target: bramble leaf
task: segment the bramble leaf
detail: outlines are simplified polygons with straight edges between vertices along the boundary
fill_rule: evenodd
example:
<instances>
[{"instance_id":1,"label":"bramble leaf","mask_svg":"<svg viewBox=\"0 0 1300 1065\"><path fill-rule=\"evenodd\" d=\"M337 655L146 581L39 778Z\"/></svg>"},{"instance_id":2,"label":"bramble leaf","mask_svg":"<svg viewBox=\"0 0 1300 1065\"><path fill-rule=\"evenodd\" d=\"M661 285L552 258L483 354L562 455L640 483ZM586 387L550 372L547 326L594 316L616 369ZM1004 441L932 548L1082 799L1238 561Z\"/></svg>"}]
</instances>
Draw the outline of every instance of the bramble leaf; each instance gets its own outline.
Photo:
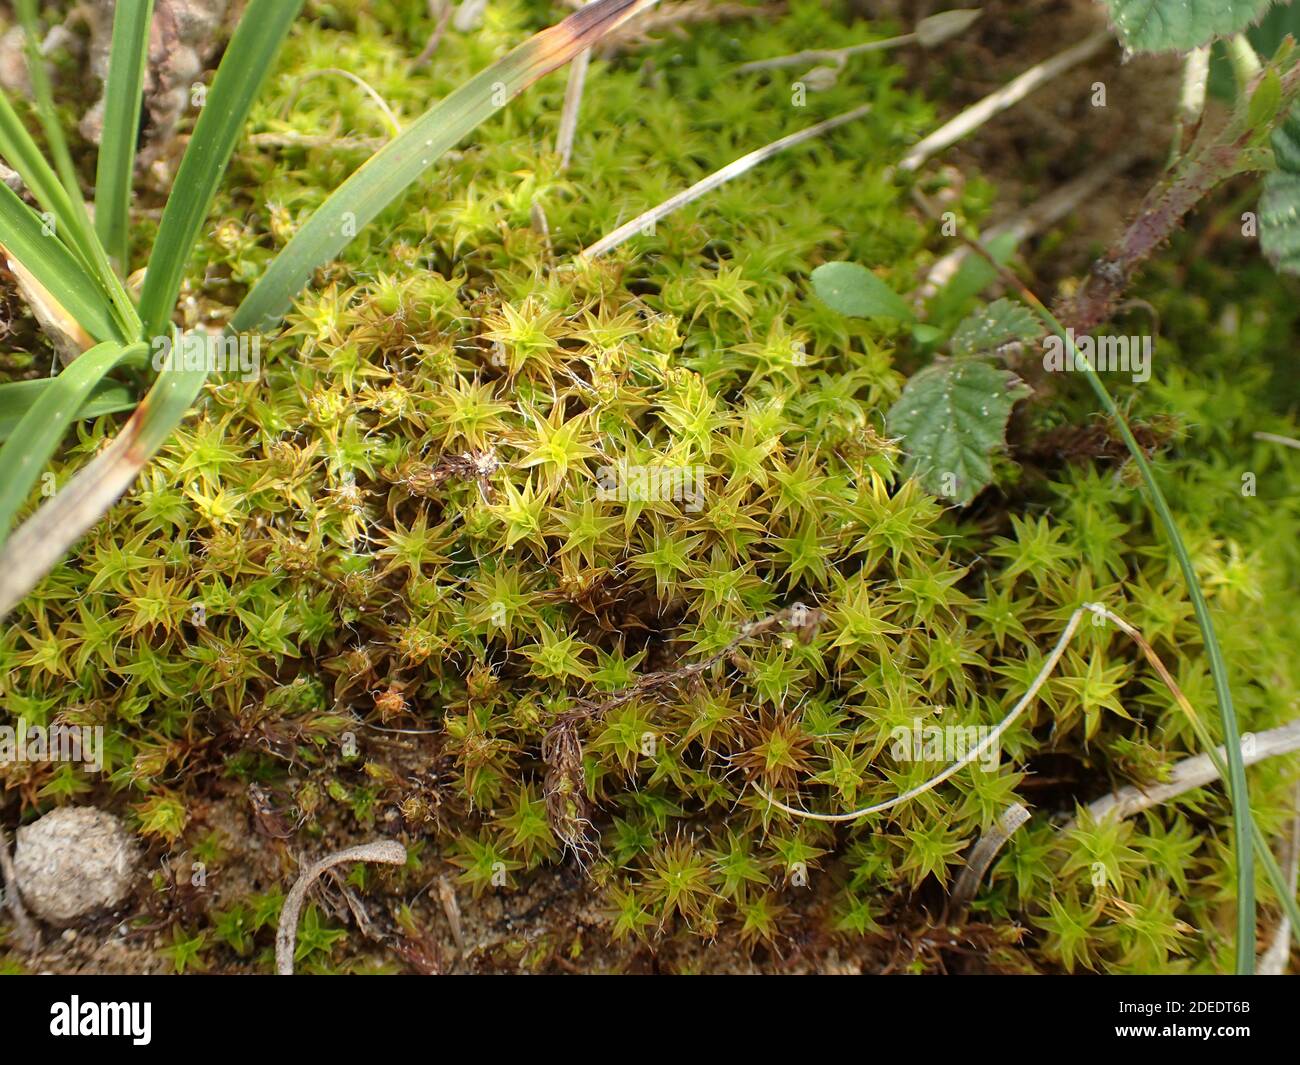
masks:
<instances>
[{"instance_id":1,"label":"bramble leaf","mask_svg":"<svg viewBox=\"0 0 1300 1065\"><path fill-rule=\"evenodd\" d=\"M914 374L886 418L889 434L901 439L907 457L904 473L917 476L927 490L966 506L992 480L991 454L1004 444L1005 428L1014 404L1031 390L1013 374L973 358L942 359Z\"/></svg>"},{"instance_id":2,"label":"bramble leaf","mask_svg":"<svg viewBox=\"0 0 1300 1065\"><path fill-rule=\"evenodd\" d=\"M959 356L973 355L993 351L1011 342L1036 340L1043 335L1044 329L1038 317L1026 307L1003 297L966 317L955 330L951 343L952 354Z\"/></svg>"},{"instance_id":3,"label":"bramble leaf","mask_svg":"<svg viewBox=\"0 0 1300 1065\"><path fill-rule=\"evenodd\" d=\"M1106 0L1114 26L1123 45L1133 52L1186 51L1244 30L1260 19L1274 0Z\"/></svg>"},{"instance_id":4,"label":"bramble leaf","mask_svg":"<svg viewBox=\"0 0 1300 1065\"><path fill-rule=\"evenodd\" d=\"M1285 122L1274 131L1271 140L1277 167L1265 176L1258 211L1260 246L1277 270L1300 275L1300 108L1293 108Z\"/></svg>"}]
</instances>

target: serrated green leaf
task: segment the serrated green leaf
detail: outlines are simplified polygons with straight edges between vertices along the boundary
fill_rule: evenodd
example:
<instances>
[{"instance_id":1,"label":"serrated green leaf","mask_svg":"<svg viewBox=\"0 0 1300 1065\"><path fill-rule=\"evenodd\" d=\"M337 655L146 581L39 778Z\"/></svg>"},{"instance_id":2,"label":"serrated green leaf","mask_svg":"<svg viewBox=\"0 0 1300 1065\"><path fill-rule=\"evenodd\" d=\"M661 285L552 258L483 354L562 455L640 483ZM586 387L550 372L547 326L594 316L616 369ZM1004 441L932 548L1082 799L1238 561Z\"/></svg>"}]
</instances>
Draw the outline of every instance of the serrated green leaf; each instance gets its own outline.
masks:
<instances>
[{"instance_id":1,"label":"serrated green leaf","mask_svg":"<svg viewBox=\"0 0 1300 1065\"><path fill-rule=\"evenodd\" d=\"M1031 391L1015 375L976 359L943 359L914 374L886 418L889 434L900 439L906 454L904 474L918 476L926 490L966 506L992 479L991 455L1003 445L1006 425L1014 404Z\"/></svg>"},{"instance_id":2,"label":"serrated green leaf","mask_svg":"<svg viewBox=\"0 0 1300 1065\"><path fill-rule=\"evenodd\" d=\"M1292 109L1285 122L1273 132L1272 139L1276 168L1265 176L1258 210L1259 236L1262 249L1277 270L1300 275L1300 107Z\"/></svg>"},{"instance_id":3,"label":"serrated green leaf","mask_svg":"<svg viewBox=\"0 0 1300 1065\"><path fill-rule=\"evenodd\" d=\"M1036 340L1043 335L1044 329L1037 315L1026 307L1009 299L1002 298L971 314L958 325L951 342L951 352L957 356L974 355L993 351L1011 342Z\"/></svg>"},{"instance_id":4,"label":"serrated green leaf","mask_svg":"<svg viewBox=\"0 0 1300 1065\"><path fill-rule=\"evenodd\" d=\"M914 321L914 314L906 302L886 284L860 264L849 262L834 262L822 265L812 272L811 278L816 295L834 310L849 317L870 319L885 318L909 322Z\"/></svg>"},{"instance_id":5,"label":"serrated green leaf","mask_svg":"<svg viewBox=\"0 0 1300 1065\"><path fill-rule=\"evenodd\" d=\"M1244 30L1260 19L1274 0L1105 0L1118 35L1125 48L1138 52L1186 51Z\"/></svg>"}]
</instances>

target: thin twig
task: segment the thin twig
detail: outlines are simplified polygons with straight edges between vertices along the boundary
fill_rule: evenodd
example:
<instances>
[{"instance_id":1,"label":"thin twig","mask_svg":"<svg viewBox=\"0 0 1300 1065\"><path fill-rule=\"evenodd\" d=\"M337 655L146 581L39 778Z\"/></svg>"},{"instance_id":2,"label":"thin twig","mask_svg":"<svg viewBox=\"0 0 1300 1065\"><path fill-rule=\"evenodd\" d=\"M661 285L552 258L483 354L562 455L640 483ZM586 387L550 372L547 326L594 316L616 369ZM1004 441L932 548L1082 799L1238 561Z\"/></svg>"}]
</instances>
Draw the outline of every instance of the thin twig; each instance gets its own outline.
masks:
<instances>
[{"instance_id":1,"label":"thin twig","mask_svg":"<svg viewBox=\"0 0 1300 1065\"><path fill-rule=\"evenodd\" d=\"M424 48L414 61L412 65L412 70L417 70L429 62L441 43L455 8L448 0L444 7L434 30Z\"/></svg>"},{"instance_id":2,"label":"thin twig","mask_svg":"<svg viewBox=\"0 0 1300 1065\"><path fill-rule=\"evenodd\" d=\"M313 70L300 79L293 94L283 110L284 115L288 113L293 107L303 86L309 81L321 76L340 76L350 81L364 91L380 110L391 127L395 137L401 134L402 128L399 120L383 97L366 81L351 71L345 69L332 67Z\"/></svg>"},{"instance_id":3,"label":"thin twig","mask_svg":"<svg viewBox=\"0 0 1300 1065\"><path fill-rule=\"evenodd\" d=\"M1047 195L1013 217L990 227L981 237L986 245L1009 236L1017 246L1072 213L1080 204L1090 199L1113 179L1126 171L1143 157L1142 149L1133 148L1109 154L1077 178ZM959 244L956 248L935 263L920 291L920 299L928 300L946 285L971 252L965 244Z\"/></svg>"},{"instance_id":4,"label":"thin twig","mask_svg":"<svg viewBox=\"0 0 1300 1065\"><path fill-rule=\"evenodd\" d=\"M1205 726L1173 676L1147 640L1132 625L1099 603L1079 607L1071 616L1064 632L1024 697L981 744L941 774L897 797L847 814L829 815L801 810L778 802L755 783L753 788L772 805L794 816L826 822L843 822L888 809L932 789L981 756L1011 724L1045 682L1062 655L1083 614L1087 611L1116 625L1136 643L1208 749L1206 753L1185 759L1174 765L1169 783L1147 788L1128 786L1091 804L1087 810L1095 821L1104 817L1127 818L1192 789L1205 786L1228 775L1224 746L1216 748L1209 743ZM1242 767L1273 757L1300 750L1300 719L1275 729L1241 738ZM1284 878L1258 825L1252 824L1252 844L1289 917L1300 927L1300 912L1295 903L1294 878ZM1067 832L1078 823L1072 818L1062 829Z\"/></svg>"},{"instance_id":5,"label":"thin twig","mask_svg":"<svg viewBox=\"0 0 1300 1065\"><path fill-rule=\"evenodd\" d=\"M1222 777L1208 752L1181 760L1171 768L1169 782L1148 786L1129 785L1112 794L1096 800L1086 808L1090 816L1095 822L1103 818L1125 819L1168 801L1188 791L1206 786ZM1244 736L1241 742L1242 762L1248 766L1270 758L1300 750L1300 719L1274 729ZM1063 827L1067 831L1076 825L1077 820L1071 820ZM1227 749L1221 744L1216 751L1222 756Z\"/></svg>"},{"instance_id":6,"label":"thin twig","mask_svg":"<svg viewBox=\"0 0 1300 1065\"><path fill-rule=\"evenodd\" d=\"M1018 103L1038 89L1101 51L1113 38L1107 29L1091 35L1078 44L1029 69L1003 87L962 112L917 144L898 164L898 170L907 173L919 169L929 158L965 137L997 115Z\"/></svg>"},{"instance_id":7,"label":"thin twig","mask_svg":"<svg viewBox=\"0 0 1300 1065\"><path fill-rule=\"evenodd\" d=\"M582 863L595 850L589 835L582 748L578 733L579 726L585 722L598 720L611 711L647 693L666 686L679 684L699 675L733 654L748 640L776 631L791 631L805 644L813 639L823 620L822 611L797 603L764 618L742 625L733 639L712 655L683 667L643 675L633 684L611 694L601 700L579 699L573 709L558 716L543 737L542 756L547 767L544 790L548 818L554 832Z\"/></svg>"},{"instance_id":8,"label":"thin twig","mask_svg":"<svg viewBox=\"0 0 1300 1065\"><path fill-rule=\"evenodd\" d=\"M592 259L612 250L637 234L649 230L661 219L718 187L750 170L781 152L868 114L872 105L866 104L778 140L738 159L615 230L580 253L579 258Z\"/></svg>"},{"instance_id":9,"label":"thin twig","mask_svg":"<svg viewBox=\"0 0 1300 1065\"><path fill-rule=\"evenodd\" d=\"M1200 580L1148 457L1100 376L1078 349L1069 330L1012 272L996 260L978 239L961 234L961 238L1034 310L1047 329L1066 344L1105 411L1113 420L1145 484L1151 507L1170 543L1188 591L1209 663L1228 754L1225 764L1211 743L1207 752L1225 782L1231 805L1238 894L1234 969L1240 975L1254 972L1255 901L1254 866L1256 852L1278 894L1285 896L1281 872L1250 809L1248 786L1239 748L1240 736L1226 665ZM1073 305L1079 332L1089 331L1111 314L1133 271L1151 254L1153 237L1171 226L1225 178L1223 152L1204 148L1211 162L1198 161L1195 175L1183 175L1170 186L1179 192L1128 230L1117 251L1094 267L1088 282L1097 282L1095 293L1085 290ZM1288 109L1300 93L1300 66L1284 74L1282 99ZM1300 927L1300 910L1293 896L1286 899L1296 925ZM1192 719L1203 743L1209 739L1204 726Z\"/></svg>"},{"instance_id":10,"label":"thin twig","mask_svg":"<svg viewBox=\"0 0 1300 1065\"><path fill-rule=\"evenodd\" d=\"M973 849L961 874L951 894L949 902L949 914L960 913L969 904L997 854L1018 828L1031 818L1029 812L1022 804L1017 802L1010 805L992 826L986 829Z\"/></svg>"},{"instance_id":11,"label":"thin twig","mask_svg":"<svg viewBox=\"0 0 1300 1065\"><path fill-rule=\"evenodd\" d=\"M889 809L931 790L983 756L998 740L1031 702L1056 667L1084 614L1089 613L1110 621L1135 641L1183 711L1194 724L1199 724L1199 717L1170 672L1138 630L1101 604L1089 603L1075 609L1055 646L1027 691L1000 723L973 749L938 775L891 799L844 814L823 814L792 807L775 799L757 784L750 785L773 806L793 816L825 822L846 822ZM1118 808L1120 817L1126 817L1188 790L1213 782L1221 776L1208 753L1187 759L1177 764L1170 783L1146 789L1131 786L1093 803L1088 810L1098 817ZM1246 765L1300 748L1300 721L1253 736L1254 754L1246 753L1247 740L1243 738L1243 759Z\"/></svg>"},{"instance_id":12,"label":"thin twig","mask_svg":"<svg viewBox=\"0 0 1300 1065\"><path fill-rule=\"evenodd\" d=\"M562 111L557 132L556 151L561 161L560 167L561 171L567 170L570 164L585 85L592 52L588 49L580 53L571 63Z\"/></svg>"},{"instance_id":13,"label":"thin twig","mask_svg":"<svg viewBox=\"0 0 1300 1065\"><path fill-rule=\"evenodd\" d=\"M41 938L39 930L25 910L18 887L16 874L10 852L7 832L0 827L0 902L5 902L13 919L15 935L20 949L29 954L35 953L41 949Z\"/></svg>"},{"instance_id":14,"label":"thin twig","mask_svg":"<svg viewBox=\"0 0 1300 1065\"><path fill-rule=\"evenodd\" d=\"M841 66L850 56L897 47L915 42L927 49L935 47L969 28L981 15L980 9L956 9L939 13L920 20L913 32L890 38L834 49L812 49L789 55L749 62L737 68L737 73L743 73L797 66L807 62L833 62Z\"/></svg>"},{"instance_id":15,"label":"thin twig","mask_svg":"<svg viewBox=\"0 0 1300 1065\"><path fill-rule=\"evenodd\" d=\"M792 807L774 798L756 783L751 782L751 787L771 805L790 815L806 819L834 823L848 822L890 809L932 790L965 767L980 759L991 749L1031 703L1062 657L1084 614L1095 609L1095 604L1085 604L1074 611L1056 644L1029 688L1012 709L988 735L962 758L937 775L893 798L851 812L839 814L825 814Z\"/></svg>"},{"instance_id":16,"label":"thin twig","mask_svg":"<svg viewBox=\"0 0 1300 1065\"><path fill-rule=\"evenodd\" d=\"M1300 450L1300 440L1261 431L1253 433L1253 438L1259 440L1273 443Z\"/></svg>"},{"instance_id":17,"label":"thin twig","mask_svg":"<svg viewBox=\"0 0 1300 1065\"><path fill-rule=\"evenodd\" d=\"M799 66L807 63L828 61L842 64L846 59L855 55L898 47L917 40L916 33L908 33L901 36L863 43L838 49L811 49L769 59L748 62L736 68L738 74L748 73Z\"/></svg>"},{"instance_id":18,"label":"thin twig","mask_svg":"<svg viewBox=\"0 0 1300 1065\"><path fill-rule=\"evenodd\" d=\"M359 931L367 938L375 942L383 942L383 936L379 933L356 892L337 868L333 868L327 871L329 880L339 892Z\"/></svg>"},{"instance_id":19,"label":"thin twig","mask_svg":"<svg viewBox=\"0 0 1300 1065\"><path fill-rule=\"evenodd\" d=\"M308 891L317 878L334 866L355 862L373 862L400 865L407 861L407 851L398 841L382 840L345 849L318 860L302 873L286 897L281 911L276 940L276 962L278 975L293 975L297 928L301 910Z\"/></svg>"},{"instance_id":20,"label":"thin twig","mask_svg":"<svg viewBox=\"0 0 1300 1065\"><path fill-rule=\"evenodd\" d=\"M1285 975L1291 950L1292 923L1288 914L1284 911L1270 945L1260 957L1257 968L1258 975ZM1291 823L1289 838L1285 841L1283 862L1286 870L1286 881L1293 897L1296 893L1297 883L1300 878L1300 784L1295 793L1296 816Z\"/></svg>"},{"instance_id":21,"label":"thin twig","mask_svg":"<svg viewBox=\"0 0 1300 1065\"><path fill-rule=\"evenodd\" d=\"M437 891L439 900L449 924L453 939L459 953L464 953L465 943L462 926L461 913L454 887L445 875L440 875L437 879Z\"/></svg>"}]
</instances>

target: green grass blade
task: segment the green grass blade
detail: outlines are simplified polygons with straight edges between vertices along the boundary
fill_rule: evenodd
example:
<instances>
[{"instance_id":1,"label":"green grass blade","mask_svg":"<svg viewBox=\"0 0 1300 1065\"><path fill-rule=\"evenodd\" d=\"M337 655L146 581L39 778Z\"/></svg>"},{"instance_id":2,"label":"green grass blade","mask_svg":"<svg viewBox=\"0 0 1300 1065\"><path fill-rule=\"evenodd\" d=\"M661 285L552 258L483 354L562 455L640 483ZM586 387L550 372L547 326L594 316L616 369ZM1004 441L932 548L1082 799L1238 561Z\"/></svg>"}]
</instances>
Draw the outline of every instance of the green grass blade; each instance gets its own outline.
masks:
<instances>
[{"instance_id":1,"label":"green grass blade","mask_svg":"<svg viewBox=\"0 0 1300 1065\"><path fill-rule=\"evenodd\" d=\"M109 510L180 423L197 396L207 376L206 370L185 370L164 366L150 391L114 440L82 469L54 497L41 506L33 516L16 529L0 551L0 619L4 616L59 562L70 547Z\"/></svg>"},{"instance_id":2,"label":"green grass blade","mask_svg":"<svg viewBox=\"0 0 1300 1065\"><path fill-rule=\"evenodd\" d=\"M1284 875L1272 853L1267 840L1258 824L1252 820L1252 833L1256 858L1264 868L1266 877L1277 895L1280 903L1295 928L1300 928L1300 907L1297 903L1295 890L1289 878ZM1219 746L1198 715L1192 712L1185 712L1186 717L1220 779L1228 781L1230 771L1219 750Z\"/></svg>"},{"instance_id":3,"label":"green grass blade","mask_svg":"<svg viewBox=\"0 0 1300 1065\"><path fill-rule=\"evenodd\" d=\"M109 262L108 256L93 229L70 152L58 120L51 86L39 48L40 42L35 0L19 0L17 10L26 35L26 58L36 109L58 176L67 196L70 214L64 225L70 224L70 238L76 242L81 256L91 268L91 274L109 297L112 312L124 337L139 337L139 320L134 307Z\"/></svg>"},{"instance_id":4,"label":"green grass blade","mask_svg":"<svg viewBox=\"0 0 1300 1065\"><path fill-rule=\"evenodd\" d=\"M113 313L124 334L131 335L138 330L138 319L94 234L90 230L89 219L79 199L74 202L14 109L8 97L0 89L0 153L18 173L43 210L51 216L53 233L78 260L93 283L97 284L113 308Z\"/></svg>"},{"instance_id":5,"label":"green grass blade","mask_svg":"<svg viewBox=\"0 0 1300 1065\"><path fill-rule=\"evenodd\" d=\"M301 0L252 0L219 69L199 124L212 114L206 138L197 127L177 177L178 199L169 200L158 239L165 257L150 263L142 302L147 337L165 326L180 286L182 268L238 134L231 111L238 108L240 122ZM129 487L149 459L163 445L199 393L207 372L165 369L117 438L0 548L0 617L5 616ZM405 135L388 146L401 145L396 154L384 148L344 184L352 186L343 202L357 203L357 222L370 219L397 196L439 153L503 105L509 96L566 62L630 16L655 4L657 0L599 0L509 54L431 110L414 128L416 137ZM341 241L327 210L344 190L342 188L307 223L318 223L276 278L262 287L261 306L286 307L309 274L298 279L305 258L321 263L331 258L349 237ZM275 310L258 310L259 300L246 301L231 321L232 329L279 317ZM401 169L397 176L385 173L385 167Z\"/></svg>"},{"instance_id":6,"label":"green grass blade","mask_svg":"<svg viewBox=\"0 0 1300 1065\"><path fill-rule=\"evenodd\" d=\"M18 0L17 11L26 35L25 50L29 77L31 82L36 109L56 171L70 199L85 207L72 158L59 123L51 86L40 49L40 40L35 0Z\"/></svg>"},{"instance_id":7,"label":"green grass blade","mask_svg":"<svg viewBox=\"0 0 1300 1065\"><path fill-rule=\"evenodd\" d=\"M154 248L149 261L139 308L146 338L165 334L181 285L185 266L256 96L303 0L251 0L235 31L217 71L184 156L164 211Z\"/></svg>"},{"instance_id":8,"label":"green grass blade","mask_svg":"<svg viewBox=\"0 0 1300 1065\"><path fill-rule=\"evenodd\" d=\"M31 380L0 384L0 442L7 440L13 433L30 407L53 385L57 378L42 378ZM131 386L116 381L102 380L92 387L75 416L76 420L89 419L133 409L139 401L139 396Z\"/></svg>"},{"instance_id":9,"label":"green grass blade","mask_svg":"<svg viewBox=\"0 0 1300 1065\"><path fill-rule=\"evenodd\" d=\"M1264 852L1262 863L1277 894L1294 902L1294 892L1286 885L1252 814L1241 749L1240 734L1227 669L1200 582L1177 525L1147 457L1096 370L1075 345L1073 336L1025 284L997 260L976 235L962 238L1031 307L1051 333L1060 338L1075 358L1075 365L1082 369L1107 414L1112 418L1141 475L1154 512L1168 539L1188 589L1209 662L1224 735L1226 766L1210 741L1206 752L1226 783L1232 808L1237 891L1235 970L1238 975L1251 975L1255 972L1256 908L1254 869L1255 847ZM1210 738L1198 728L1198 734L1204 743Z\"/></svg>"},{"instance_id":10,"label":"green grass blade","mask_svg":"<svg viewBox=\"0 0 1300 1065\"><path fill-rule=\"evenodd\" d=\"M55 218L57 234L83 261L89 271L92 263L86 252L75 239L76 225L72 205L57 175L49 165L32 136L19 117L7 95L0 89L0 155L17 172L40 206Z\"/></svg>"},{"instance_id":11,"label":"green grass blade","mask_svg":"<svg viewBox=\"0 0 1300 1065\"><path fill-rule=\"evenodd\" d=\"M1256 914L1254 859L1257 830L1253 819L1241 750L1241 739L1229 679L1214 625L1193 564L1149 460L1097 372L1075 346L1072 336L1048 309L1035 299L1032 304L1046 326L1067 345L1105 410L1113 420L1144 481L1153 510L1164 529L1188 589L1209 662L1220 713L1227 765L1224 777L1232 805L1234 849L1237 866L1236 974L1253 975L1255 967ZM1266 841L1259 835L1259 844L1267 849ZM1210 747L1212 762L1218 754ZM1279 887L1279 895L1288 893Z\"/></svg>"},{"instance_id":12,"label":"green grass blade","mask_svg":"<svg viewBox=\"0 0 1300 1065\"><path fill-rule=\"evenodd\" d=\"M0 245L29 271L59 304L97 341L129 339L113 312L112 305L95 278L62 242L52 235L40 218L6 185L0 182Z\"/></svg>"},{"instance_id":13,"label":"green grass blade","mask_svg":"<svg viewBox=\"0 0 1300 1065\"><path fill-rule=\"evenodd\" d=\"M129 209L143 95L143 86L148 49L153 0L119 0L114 15L108 74L106 85L104 119L97 163L95 228L104 247L120 273L127 273L129 249Z\"/></svg>"},{"instance_id":14,"label":"green grass blade","mask_svg":"<svg viewBox=\"0 0 1300 1065\"><path fill-rule=\"evenodd\" d=\"M111 340L96 346L79 357L45 388L28 409L10 437L0 450L0 533L0 546L6 540L15 516L26 500L42 469L54 453L67 428L72 424L91 389L133 348ZM147 346L140 342L133 347L143 351Z\"/></svg>"},{"instance_id":15,"label":"green grass blade","mask_svg":"<svg viewBox=\"0 0 1300 1065\"><path fill-rule=\"evenodd\" d=\"M657 0L597 0L560 23L537 34L452 92L366 161L322 205L284 247L244 300L230 324L237 330L266 327L278 322L316 269L334 259L358 231L398 197L434 163L439 156L534 82L574 58L631 16L654 5Z\"/></svg>"}]
</instances>

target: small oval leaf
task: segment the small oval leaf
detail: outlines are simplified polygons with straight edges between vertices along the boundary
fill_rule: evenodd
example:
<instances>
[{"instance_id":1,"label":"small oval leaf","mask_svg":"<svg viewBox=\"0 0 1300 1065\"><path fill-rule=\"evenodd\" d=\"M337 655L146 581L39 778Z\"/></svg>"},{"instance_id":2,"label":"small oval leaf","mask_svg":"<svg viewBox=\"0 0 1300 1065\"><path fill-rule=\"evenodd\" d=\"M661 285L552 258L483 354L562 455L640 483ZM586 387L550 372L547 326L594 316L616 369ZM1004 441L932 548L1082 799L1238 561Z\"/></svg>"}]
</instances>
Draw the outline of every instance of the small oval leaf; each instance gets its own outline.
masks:
<instances>
[{"instance_id":1,"label":"small oval leaf","mask_svg":"<svg viewBox=\"0 0 1300 1065\"><path fill-rule=\"evenodd\" d=\"M846 316L869 319L885 318L911 322L916 318L907 303L885 283L863 266L850 262L835 262L822 265L812 272L811 279L817 296L831 308Z\"/></svg>"}]
</instances>

